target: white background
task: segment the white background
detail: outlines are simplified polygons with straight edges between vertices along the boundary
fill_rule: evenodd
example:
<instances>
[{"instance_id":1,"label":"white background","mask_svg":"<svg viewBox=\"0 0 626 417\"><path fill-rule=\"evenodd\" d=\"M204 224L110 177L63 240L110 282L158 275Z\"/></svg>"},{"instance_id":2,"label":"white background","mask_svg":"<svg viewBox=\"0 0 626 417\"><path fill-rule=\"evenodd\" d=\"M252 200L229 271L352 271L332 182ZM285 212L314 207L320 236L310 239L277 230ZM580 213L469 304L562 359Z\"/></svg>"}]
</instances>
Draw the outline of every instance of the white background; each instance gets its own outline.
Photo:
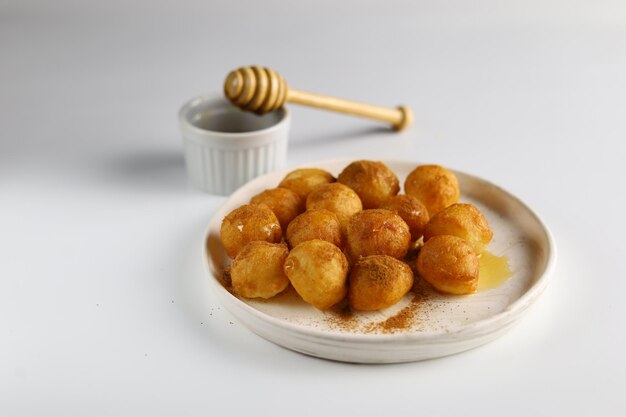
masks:
<instances>
[{"instance_id":1,"label":"white background","mask_svg":"<svg viewBox=\"0 0 626 417\"><path fill-rule=\"evenodd\" d=\"M98 416L103 415L466 415L623 415L626 341L625 193L626 119L626 4L622 1L319 1L314 2L240 1L2 1L0 8L0 415ZM438 163L481 176L512 191L542 215L556 237L559 258L551 286L521 323L499 340L475 350L439 360L388 366L351 365L315 359L282 349L252 334L222 309L211 294L200 257L204 228L224 198L202 194L187 186L176 115L179 106L194 95L219 90L228 70L253 63L278 69L293 87L386 105L409 104L415 112L414 128L398 136L368 121L293 106L289 164L339 157L391 158Z\"/></svg>"}]
</instances>

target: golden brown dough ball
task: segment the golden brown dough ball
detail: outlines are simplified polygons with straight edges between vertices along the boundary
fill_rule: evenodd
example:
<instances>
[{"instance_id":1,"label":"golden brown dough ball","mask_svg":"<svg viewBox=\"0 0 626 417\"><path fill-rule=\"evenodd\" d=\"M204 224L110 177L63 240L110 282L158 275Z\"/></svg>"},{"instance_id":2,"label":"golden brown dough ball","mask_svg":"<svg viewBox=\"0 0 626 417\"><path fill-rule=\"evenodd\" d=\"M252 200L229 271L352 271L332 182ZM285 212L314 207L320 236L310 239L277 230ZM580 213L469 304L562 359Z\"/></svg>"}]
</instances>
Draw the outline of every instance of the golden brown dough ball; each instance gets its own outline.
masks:
<instances>
[{"instance_id":1,"label":"golden brown dough ball","mask_svg":"<svg viewBox=\"0 0 626 417\"><path fill-rule=\"evenodd\" d=\"M415 197L407 195L396 195L385 202L381 207L387 209L394 211L406 222L409 227L411 235L411 239L415 241L423 235L425 227L429 220L429 216L427 208Z\"/></svg>"},{"instance_id":2,"label":"golden brown dough ball","mask_svg":"<svg viewBox=\"0 0 626 417\"><path fill-rule=\"evenodd\" d=\"M269 207L264 204L257 204L253 205L244 205L232 211L223 219L221 227L221 239L225 250L229 257L235 258L238 252L248 243L254 241L266 241L272 243L279 243L282 238L282 232L278 219Z\"/></svg>"},{"instance_id":3,"label":"golden brown dough ball","mask_svg":"<svg viewBox=\"0 0 626 417\"><path fill-rule=\"evenodd\" d=\"M266 204L274 213L278 219L281 226L282 230L286 230L289 223L297 216L305 210L304 200L295 192L286 188L274 188L265 190L251 199L251 204Z\"/></svg>"},{"instance_id":4,"label":"golden brown dough ball","mask_svg":"<svg viewBox=\"0 0 626 417\"><path fill-rule=\"evenodd\" d=\"M312 190L318 185L335 182L336 180L330 173L324 170L315 168L304 168L302 169L297 169L287 174L284 179L280 182L279 187L289 189L297 193L301 198L305 199Z\"/></svg>"},{"instance_id":5,"label":"golden brown dough ball","mask_svg":"<svg viewBox=\"0 0 626 417\"><path fill-rule=\"evenodd\" d=\"M354 267L349 276L349 303L355 310L369 311L383 309L391 306L398 302L412 287L414 280L413 272L409 266L403 262L389 256L381 255L363 257Z\"/></svg>"},{"instance_id":6,"label":"golden brown dough ball","mask_svg":"<svg viewBox=\"0 0 626 417\"><path fill-rule=\"evenodd\" d=\"M350 188L343 184L339 183L332 183L330 184L323 184L316 187L308 196L306 202L306 206L307 210L316 209L326 209L336 214L340 224L345 234L349 220L355 213L362 211L363 207L360 199L356 193Z\"/></svg>"},{"instance_id":7,"label":"golden brown dough ball","mask_svg":"<svg viewBox=\"0 0 626 417\"><path fill-rule=\"evenodd\" d=\"M372 209L370 210L365 210L354 215L350 220L347 231L347 246L351 261L356 262L362 257L373 255L388 255L398 259L402 258L406 255L411 241L411 237L408 225L402 219L399 215L389 210L383 209Z\"/></svg>"},{"instance_id":8,"label":"golden brown dough ball","mask_svg":"<svg viewBox=\"0 0 626 417\"><path fill-rule=\"evenodd\" d=\"M367 209L378 208L385 201L399 192L399 181L395 174L382 162L361 160L353 162L346 167L338 176L338 181L346 185L354 190L360 198L364 208Z\"/></svg>"},{"instance_id":9,"label":"golden brown dough ball","mask_svg":"<svg viewBox=\"0 0 626 417\"><path fill-rule=\"evenodd\" d=\"M426 226L424 233L424 239L426 240L438 235L453 235L465 239L473 247L477 254L481 253L491 241L493 234L486 219L478 208L470 204L454 204L443 210L433 217Z\"/></svg>"},{"instance_id":10,"label":"golden brown dough ball","mask_svg":"<svg viewBox=\"0 0 626 417\"><path fill-rule=\"evenodd\" d=\"M285 262L284 270L293 287L303 300L319 309L327 309L343 299L347 292L347 283L348 263L342 251L331 243L321 240L311 240L302 243L291 250Z\"/></svg>"},{"instance_id":11,"label":"golden brown dough ball","mask_svg":"<svg viewBox=\"0 0 626 417\"><path fill-rule=\"evenodd\" d=\"M333 213L327 210L321 209L315 209L306 211L295 218L289 225L286 232L286 238L289 244L292 248L306 241L317 239L327 241L341 248L343 247L343 234L337 216Z\"/></svg>"},{"instance_id":12,"label":"golden brown dough ball","mask_svg":"<svg viewBox=\"0 0 626 417\"><path fill-rule=\"evenodd\" d=\"M447 235L433 237L427 241L421 249L416 262L419 275L440 292L454 294L470 294L476 292L479 276L479 262L477 254L469 243L459 237Z\"/></svg>"},{"instance_id":13,"label":"golden brown dough ball","mask_svg":"<svg viewBox=\"0 0 626 417\"><path fill-rule=\"evenodd\" d=\"M288 254L288 250L285 244L275 244L262 241L253 241L240 250L233 263L230 272L233 290L237 295L248 298L270 298L281 292L289 285L289 281L284 272L284 264Z\"/></svg>"},{"instance_id":14,"label":"golden brown dough ball","mask_svg":"<svg viewBox=\"0 0 626 417\"><path fill-rule=\"evenodd\" d=\"M456 176L450 171L442 166L434 165L425 165L416 167L406 178L404 189L406 194L414 196L426 206L431 218L446 207L457 202L460 195L459 185Z\"/></svg>"}]
</instances>

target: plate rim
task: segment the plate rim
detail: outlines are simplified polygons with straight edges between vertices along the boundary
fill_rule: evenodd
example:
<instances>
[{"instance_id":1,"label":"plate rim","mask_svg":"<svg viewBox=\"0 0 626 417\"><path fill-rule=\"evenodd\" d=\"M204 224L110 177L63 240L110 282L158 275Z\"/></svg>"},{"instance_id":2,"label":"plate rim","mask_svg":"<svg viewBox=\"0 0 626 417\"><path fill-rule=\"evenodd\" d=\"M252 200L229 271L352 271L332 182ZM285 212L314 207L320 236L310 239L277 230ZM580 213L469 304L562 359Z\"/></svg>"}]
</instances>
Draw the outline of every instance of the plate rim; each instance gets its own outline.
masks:
<instances>
[{"instance_id":1,"label":"plate rim","mask_svg":"<svg viewBox=\"0 0 626 417\"><path fill-rule=\"evenodd\" d=\"M539 214L518 197L500 186L484 178L445 166L456 174L479 180L493 187L525 208L528 212L541 227L547 242L546 265L540 276L527 291L500 312L491 316L471 323L459 325L452 329L432 331L410 331L387 333L369 333L333 332L300 325L277 318L254 308L231 293L222 285L212 270L207 242L214 224L222 220L217 218L231 199L241 193L243 189L263 180L267 177L289 172L296 169L316 166L323 164L344 163L348 164L358 159L348 158L335 158L308 162L268 173L253 179L235 190L213 214L204 233L202 252L204 267L209 274L212 283L221 294L219 295L228 297L249 313L272 325L309 338L321 338L328 341L375 344L385 344L399 341L412 344L440 343L443 339L454 338L458 335L471 334L479 335L495 332L515 322L522 312L528 309L546 288L555 267L557 255L555 240L550 230ZM400 159L379 159L386 164L409 164L417 166L426 164L419 161ZM501 325L493 327L501 321Z\"/></svg>"}]
</instances>

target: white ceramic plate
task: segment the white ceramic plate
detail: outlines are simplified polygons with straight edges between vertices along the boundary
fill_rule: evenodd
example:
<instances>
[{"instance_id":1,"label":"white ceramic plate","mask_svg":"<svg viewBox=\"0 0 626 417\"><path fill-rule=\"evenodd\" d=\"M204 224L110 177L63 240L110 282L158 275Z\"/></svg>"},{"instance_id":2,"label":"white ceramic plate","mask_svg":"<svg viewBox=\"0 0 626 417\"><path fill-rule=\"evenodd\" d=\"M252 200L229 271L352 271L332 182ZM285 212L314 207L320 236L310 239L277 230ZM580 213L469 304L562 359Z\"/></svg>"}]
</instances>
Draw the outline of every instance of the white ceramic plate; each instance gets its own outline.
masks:
<instances>
[{"instance_id":1,"label":"white ceramic plate","mask_svg":"<svg viewBox=\"0 0 626 417\"><path fill-rule=\"evenodd\" d=\"M254 179L235 192L211 220L207 234L204 256L216 294L225 307L240 321L255 333L283 347L314 356L346 362L377 363L405 362L434 358L456 353L476 347L496 338L509 328L525 313L546 287L556 256L553 240L546 226L534 212L517 198L501 188L477 177L455 171L460 183L461 201L473 203L485 214L495 236L487 249L494 254L507 257L513 275L499 287L466 296L450 296L437 294L425 283L416 284L417 296L410 292L397 304L383 311L364 313L343 313L338 309L323 312L303 302L292 289L268 301L240 299L226 290L222 284L223 272L230 262L220 242L220 228L223 217L234 209L249 202L250 198L265 189L275 187L290 169ZM384 161L396 174L402 183L419 162ZM333 160L309 163L305 166L321 168L337 175L352 160Z\"/></svg>"}]
</instances>

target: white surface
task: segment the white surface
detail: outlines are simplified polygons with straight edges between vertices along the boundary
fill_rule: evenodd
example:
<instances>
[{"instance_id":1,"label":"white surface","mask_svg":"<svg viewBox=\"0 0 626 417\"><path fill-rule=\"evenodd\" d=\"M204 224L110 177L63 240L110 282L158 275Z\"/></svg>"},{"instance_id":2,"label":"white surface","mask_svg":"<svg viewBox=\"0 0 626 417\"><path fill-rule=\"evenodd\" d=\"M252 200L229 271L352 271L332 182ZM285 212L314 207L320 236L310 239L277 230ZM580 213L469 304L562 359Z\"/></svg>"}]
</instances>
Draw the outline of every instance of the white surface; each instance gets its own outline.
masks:
<instances>
[{"instance_id":1,"label":"white surface","mask_svg":"<svg viewBox=\"0 0 626 417\"><path fill-rule=\"evenodd\" d=\"M415 293L411 291L390 308L372 312L354 312L349 326L338 325L339 317L336 311L321 311L304 302L293 290L268 300L238 298L224 287L224 271L232 264L221 243L220 230L224 217L262 191L276 186L291 169L286 169L257 178L236 191L214 215L210 222L202 248L208 271L214 278L212 291L219 300L240 322L259 335L284 347L317 357L353 363L395 363L438 358L475 348L500 336L523 316L541 295L552 278L557 251L550 233L535 213L516 197L494 184L466 173L455 172L461 191L460 202L474 204L484 214L495 237L486 249L497 256L506 256L512 275L499 286L467 296L440 295L426 284L420 286L421 300L417 309L410 307ZM407 307L416 316L408 320L409 327L391 334L380 330L378 325ZM302 166L322 168L337 177L343 169L351 163L351 159L313 161ZM404 184L404 180L420 161L383 161Z\"/></svg>"},{"instance_id":2,"label":"white surface","mask_svg":"<svg viewBox=\"0 0 626 417\"><path fill-rule=\"evenodd\" d=\"M4 0L0 6L0 415L241 415L312 415L349 414L498 415L622 415L626 400L622 392L626 371L624 230L626 130L626 7L623 1L453 1L318 2L294 5L290 2L88 2ZM334 157L409 158L436 162L489 179L512 191L540 213L554 233L560 254L552 284L525 318L504 337L479 349L439 360L391 366L355 366L315 359L279 348L248 331L219 307L210 290L198 252L208 220L224 199L201 194L187 187L175 112L186 99L212 89L218 91L228 70L253 62L279 69L293 87L386 105L411 104L416 117L414 129L396 136L367 121L293 107L289 164Z\"/></svg>"}]
</instances>

